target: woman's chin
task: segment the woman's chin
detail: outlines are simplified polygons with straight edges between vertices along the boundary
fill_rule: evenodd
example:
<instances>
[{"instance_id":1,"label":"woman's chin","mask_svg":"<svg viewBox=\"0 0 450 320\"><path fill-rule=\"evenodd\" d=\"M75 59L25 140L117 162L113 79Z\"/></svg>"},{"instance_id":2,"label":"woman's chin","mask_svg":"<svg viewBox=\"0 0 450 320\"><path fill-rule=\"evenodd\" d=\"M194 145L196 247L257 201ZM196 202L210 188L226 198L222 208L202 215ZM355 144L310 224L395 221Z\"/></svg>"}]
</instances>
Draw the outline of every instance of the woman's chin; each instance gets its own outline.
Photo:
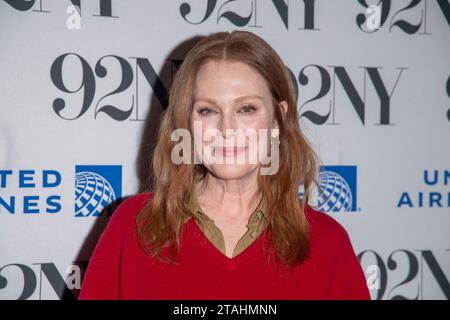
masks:
<instances>
[{"instance_id":1,"label":"woman's chin","mask_svg":"<svg viewBox=\"0 0 450 320\"><path fill-rule=\"evenodd\" d=\"M242 164L215 164L210 167L212 173L219 178L224 179L237 179L241 178L256 169L256 165Z\"/></svg>"}]
</instances>

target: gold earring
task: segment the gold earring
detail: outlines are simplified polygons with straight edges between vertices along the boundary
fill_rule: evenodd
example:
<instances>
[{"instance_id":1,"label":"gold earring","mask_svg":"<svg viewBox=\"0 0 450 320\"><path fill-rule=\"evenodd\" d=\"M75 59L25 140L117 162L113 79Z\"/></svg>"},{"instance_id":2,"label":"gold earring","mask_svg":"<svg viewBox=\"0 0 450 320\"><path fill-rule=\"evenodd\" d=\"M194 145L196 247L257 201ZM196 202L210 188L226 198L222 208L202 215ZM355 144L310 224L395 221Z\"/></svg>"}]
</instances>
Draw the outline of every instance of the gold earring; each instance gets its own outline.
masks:
<instances>
[{"instance_id":1,"label":"gold earring","mask_svg":"<svg viewBox=\"0 0 450 320\"><path fill-rule=\"evenodd\" d=\"M275 128L271 129L271 143L273 144L278 143L276 144L280 144L279 135L279 130L278 128Z\"/></svg>"},{"instance_id":2,"label":"gold earring","mask_svg":"<svg viewBox=\"0 0 450 320\"><path fill-rule=\"evenodd\" d=\"M275 143L279 145L280 144L280 140L278 138L272 137L271 139L271 143L274 144L275 144Z\"/></svg>"}]
</instances>

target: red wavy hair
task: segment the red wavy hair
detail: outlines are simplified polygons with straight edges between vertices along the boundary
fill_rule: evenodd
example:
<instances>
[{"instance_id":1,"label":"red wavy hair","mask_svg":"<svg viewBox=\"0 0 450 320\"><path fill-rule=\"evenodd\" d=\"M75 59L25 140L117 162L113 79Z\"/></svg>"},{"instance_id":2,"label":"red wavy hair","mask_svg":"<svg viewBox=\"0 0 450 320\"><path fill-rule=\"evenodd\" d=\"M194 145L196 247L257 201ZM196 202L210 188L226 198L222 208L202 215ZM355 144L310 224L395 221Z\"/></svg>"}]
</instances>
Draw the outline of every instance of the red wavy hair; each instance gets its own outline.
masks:
<instances>
[{"instance_id":1,"label":"red wavy hair","mask_svg":"<svg viewBox=\"0 0 450 320\"><path fill-rule=\"evenodd\" d=\"M137 216L136 225L140 244L146 253L164 262L175 262L179 249L185 218L193 216L186 207L190 192L197 180L206 178L207 170L202 164L174 164L171 160L172 149L177 142L171 141L171 133L178 128L186 128L192 133L190 126L190 118L192 111L194 82L197 71L202 64L211 59L242 62L253 68L265 79L272 95L276 120L279 126L280 151L278 174L272 175L258 175L258 184L268 202L268 234L273 251L285 266L297 266L309 255L309 228L305 213L313 183L317 186L318 158L300 129L297 107L297 95L291 75L279 56L269 44L253 33L245 31L215 32L202 39L189 51L174 78L169 94L169 106L164 112L156 146L152 158L153 180L149 188L154 193L151 199ZM286 101L288 105L287 112L283 118L278 103L282 101ZM299 184L304 186L304 196L299 199L298 194ZM170 249L169 255L164 254L166 246Z\"/></svg>"}]
</instances>

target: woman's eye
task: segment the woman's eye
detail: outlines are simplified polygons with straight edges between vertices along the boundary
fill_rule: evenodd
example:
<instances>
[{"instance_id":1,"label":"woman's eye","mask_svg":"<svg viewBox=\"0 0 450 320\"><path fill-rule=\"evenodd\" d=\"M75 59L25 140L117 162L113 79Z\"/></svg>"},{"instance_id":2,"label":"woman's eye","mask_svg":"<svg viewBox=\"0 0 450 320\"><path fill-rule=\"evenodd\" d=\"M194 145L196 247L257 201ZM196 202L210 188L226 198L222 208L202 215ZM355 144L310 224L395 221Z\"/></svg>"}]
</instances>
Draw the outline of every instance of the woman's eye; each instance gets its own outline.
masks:
<instances>
[{"instance_id":1,"label":"woman's eye","mask_svg":"<svg viewBox=\"0 0 450 320\"><path fill-rule=\"evenodd\" d=\"M201 107L198 111L199 114L202 115L207 115L214 112L212 109L205 107Z\"/></svg>"},{"instance_id":2,"label":"woman's eye","mask_svg":"<svg viewBox=\"0 0 450 320\"><path fill-rule=\"evenodd\" d=\"M239 111L245 113L250 113L255 111L257 109L252 105L246 105L248 106L245 106Z\"/></svg>"}]
</instances>

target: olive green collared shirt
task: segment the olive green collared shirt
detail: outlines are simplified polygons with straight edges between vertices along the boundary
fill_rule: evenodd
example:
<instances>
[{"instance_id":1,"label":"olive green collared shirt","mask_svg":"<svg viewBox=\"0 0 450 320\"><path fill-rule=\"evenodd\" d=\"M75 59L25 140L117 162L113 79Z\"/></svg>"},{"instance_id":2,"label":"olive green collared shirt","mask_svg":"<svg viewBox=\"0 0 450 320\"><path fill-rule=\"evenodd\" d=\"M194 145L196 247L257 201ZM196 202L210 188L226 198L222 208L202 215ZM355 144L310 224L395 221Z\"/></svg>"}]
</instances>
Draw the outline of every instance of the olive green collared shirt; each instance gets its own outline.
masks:
<instances>
[{"instance_id":1,"label":"olive green collared shirt","mask_svg":"<svg viewBox=\"0 0 450 320\"><path fill-rule=\"evenodd\" d=\"M198 202L196 192L194 187L189 199L187 206L188 210L193 213L197 224L201 229L208 240L221 252L226 256L225 244L223 235L221 231L207 214L203 212ZM267 203L264 197L263 197L254 212L252 213L246 226L248 230L241 238L234 249L232 257L235 257L251 245L259 236L263 232L267 225Z\"/></svg>"}]
</instances>

